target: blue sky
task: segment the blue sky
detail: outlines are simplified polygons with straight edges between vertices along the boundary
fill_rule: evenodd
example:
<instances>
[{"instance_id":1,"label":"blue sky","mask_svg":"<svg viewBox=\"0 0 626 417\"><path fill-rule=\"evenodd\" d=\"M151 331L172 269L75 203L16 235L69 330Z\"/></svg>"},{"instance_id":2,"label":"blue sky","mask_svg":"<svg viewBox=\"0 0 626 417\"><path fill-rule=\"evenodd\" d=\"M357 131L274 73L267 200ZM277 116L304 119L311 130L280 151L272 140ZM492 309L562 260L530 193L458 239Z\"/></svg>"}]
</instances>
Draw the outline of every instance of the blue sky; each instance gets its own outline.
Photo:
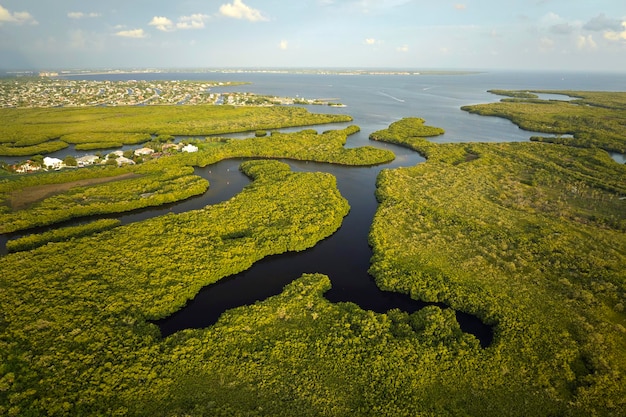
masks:
<instances>
[{"instance_id":1,"label":"blue sky","mask_svg":"<svg viewBox=\"0 0 626 417\"><path fill-rule=\"evenodd\" d=\"M613 71L626 71L626 1L620 0L253 0L191 0L173 1L151 0L0 0L0 69L27 69L193 67L266 67L435 68L466 69L476 68Z\"/></svg>"}]
</instances>

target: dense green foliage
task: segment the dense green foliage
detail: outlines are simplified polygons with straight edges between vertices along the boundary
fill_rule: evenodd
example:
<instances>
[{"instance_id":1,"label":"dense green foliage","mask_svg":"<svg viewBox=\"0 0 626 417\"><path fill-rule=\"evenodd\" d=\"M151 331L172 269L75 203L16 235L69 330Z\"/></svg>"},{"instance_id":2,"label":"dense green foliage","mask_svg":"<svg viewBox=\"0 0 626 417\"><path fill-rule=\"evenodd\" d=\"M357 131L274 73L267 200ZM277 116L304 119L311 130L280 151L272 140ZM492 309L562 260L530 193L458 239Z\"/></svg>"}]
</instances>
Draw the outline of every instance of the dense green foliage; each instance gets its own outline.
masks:
<instances>
[{"instance_id":1,"label":"dense green foliage","mask_svg":"<svg viewBox=\"0 0 626 417\"><path fill-rule=\"evenodd\" d=\"M14 239L7 242L7 250L10 252L15 252L29 250L33 249L51 242L58 242L67 240L78 237L87 236L102 231L111 229L120 225L120 221L116 219L101 219L84 225L61 228L52 230L38 234L33 234Z\"/></svg>"},{"instance_id":2,"label":"dense green foliage","mask_svg":"<svg viewBox=\"0 0 626 417\"><path fill-rule=\"evenodd\" d=\"M493 90L489 90L489 92L495 94L508 97L528 99L538 99L539 97L531 92L527 91L522 91L502 90L495 89Z\"/></svg>"},{"instance_id":3,"label":"dense green foliage","mask_svg":"<svg viewBox=\"0 0 626 417\"><path fill-rule=\"evenodd\" d=\"M187 332L176 340L160 340L157 327L145 321L166 316L177 310L203 286L226 276L249 268L252 263L267 255L308 248L337 229L349 208L337 190L334 177L321 173L292 173L285 164L274 161L251 161L242 165L242 169L255 180L239 194L227 202L183 214L163 216L66 242L52 243L28 252L10 254L0 259L0 302L3 307L0 314L0 415L21 415L136 414L154 415L175 413L175 407L160 408L168 402L171 390L186 389L178 380L194 383L187 375L199 363L215 378L226 378L229 382L222 394L227 395L235 374L218 370L239 355L227 345L240 339L244 353L246 341L236 335L267 321L264 313L257 313L237 326L220 326L229 336L213 338L205 331L211 341L198 349L194 332ZM252 384L255 377L251 376L238 382ZM198 367L199 377L205 372ZM201 400L205 406L210 399Z\"/></svg>"},{"instance_id":4,"label":"dense green foliage","mask_svg":"<svg viewBox=\"0 0 626 417\"><path fill-rule=\"evenodd\" d=\"M194 297L201 287L245 269L267 255L306 249L337 230L349 208L329 174L294 173L280 161L248 161L240 167L254 181L230 201L182 214L172 214L0 257L0 415L296 416L590 416L626 416L626 209L626 167L611 160L605 151L536 143L484 144L433 144L424 138L443 133L442 129L425 126L423 119L411 118L397 122L370 137L407 146L425 155L429 161L416 167L381 171L378 181L379 206L369 238L375 252L371 270L381 288L409 294L416 299L444 302L456 310L472 313L495 326L494 344L483 350L474 336L461 332L453 310L431 306L411 315L395 310L379 315L349 303L332 304L321 295L331 286L328 278L313 272L288 285L279 296L225 312L216 324L207 329L181 331L163 340L150 320L168 316ZM168 189L168 179L203 182L189 170L227 158L253 156L303 159L348 164L374 164L394 156L373 148L344 149L343 145L354 128L322 133L306 131L240 140L217 139L195 140L201 151L171 156L133 167L105 167L14 177L0 181L2 226L14 223L10 217L22 211L37 219L53 217L53 204L63 204L61 211L78 210L84 200L99 194L124 206L142 192L173 195L179 188ZM18 210L11 209L24 191L36 186L59 185L105 177L113 181L68 189Z\"/></svg>"},{"instance_id":5,"label":"dense green foliage","mask_svg":"<svg viewBox=\"0 0 626 417\"><path fill-rule=\"evenodd\" d=\"M343 148L348 136L359 131L357 125L339 130L330 130L320 134L311 129L287 134L275 133L270 136L243 140L237 139L223 141L219 139L195 140L196 144L202 148L198 153L181 153L139 165L120 168L110 167L98 167L60 172L54 172L8 178L0 181L0 201L5 202L0 207L0 234L54 223L81 216L115 213L174 202L205 192L208 185L206 181L193 174L193 166L204 166L227 158L252 157L284 158L350 165L372 165L393 160L394 156L392 152L371 147ZM62 192L52 193L24 207L14 204L23 194L27 194L35 187L41 188L47 185L51 189L82 179L86 184L77 184ZM114 180L105 183L91 184L88 180L110 177ZM112 177L122 174L137 174L116 180Z\"/></svg>"},{"instance_id":6,"label":"dense green foliage","mask_svg":"<svg viewBox=\"0 0 626 417\"><path fill-rule=\"evenodd\" d=\"M515 98L504 99L497 103L482 104L461 107L466 111L487 116L497 116L509 119L523 129L557 135L553 137L533 138L545 142L564 143L571 146L590 148L599 148L615 152L626 153L626 134L624 128L626 121L626 92L602 92L556 91L550 90L533 92L538 93L561 94L577 98L570 101L550 100L540 100L531 92L492 90L497 94L510 96ZM564 138L559 135L572 135L574 138Z\"/></svg>"},{"instance_id":7,"label":"dense green foliage","mask_svg":"<svg viewBox=\"0 0 626 417\"><path fill-rule=\"evenodd\" d=\"M457 356L453 368L445 361L439 365L440 391L452 397L469 394L473 386L494 386L493 390L475 391L473 401L485 407L474 414L514 414L517 409L523 415L626 415L626 316L623 311L626 294L626 212L623 197L626 193L626 167L613 162L606 152L530 143L433 145L411 133L415 120L402 120L374 137L392 139L429 155L427 163L411 168L382 171L378 181L379 207L370 236L375 253L371 270L381 288L406 293L417 299L444 302L454 308L476 314L496 326L494 343L483 356L469 351ZM466 414L465 405L452 414ZM489 406L504 408L489 412Z\"/></svg>"},{"instance_id":8,"label":"dense green foliage","mask_svg":"<svg viewBox=\"0 0 626 417\"><path fill-rule=\"evenodd\" d=\"M134 144L151 134L162 135L205 135L275 129L285 127L310 125L350 121L352 117L345 115L313 114L300 107L244 107L200 105L194 106L110 107L75 108L10 108L0 109L0 155L19 156L48 153L64 148L67 143L87 143L120 142L124 144Z\"/></svg>"},{"instance_id":9,"label":"dense green foliage","mask_svg":"<svg viewBox=\"0 0 626 417\"><path fill-rule=\"evenodd\" d=\"M55 140L53 140L33 145L23 145L19 143L15 143L7 145L0 145L0 156L28 156L40 154L45 154L54 152L65 149L69 146L66 142Z\"/></svg>"},{"instance_id":10,"label":"dense green foliage","mask_svg":"<svg viewBox=\"0 0 626 417\"><path fill-rule=\"evenodd\" d=\"M193 173L193 167L160 166L156 164L142 164L127 170L118 170L114 167L97 169L72 170L73 175L58 175L58 173L47 173L7 180L0 183L0 194L8 205L0 206L0 233L6 233L55 223L77 217L99 214L116 213L152 206L156 206L181 200L204 193L208 187L208 182ZM118 174L125 172L131 172L137 175L125 176L118 180L93 184L88 181L79 183L66 190L63 185L70 178L81 178L85 172L93 179L95 173L106 177L114 172ZM23 195L33 191L28 184L35 184L40 181L35 191L41 190L43 184L54 191L59 185L64 191L45 193L41 198L23 207L12 207L12 201L20 200Z\"/></svg>"}]
</instances>

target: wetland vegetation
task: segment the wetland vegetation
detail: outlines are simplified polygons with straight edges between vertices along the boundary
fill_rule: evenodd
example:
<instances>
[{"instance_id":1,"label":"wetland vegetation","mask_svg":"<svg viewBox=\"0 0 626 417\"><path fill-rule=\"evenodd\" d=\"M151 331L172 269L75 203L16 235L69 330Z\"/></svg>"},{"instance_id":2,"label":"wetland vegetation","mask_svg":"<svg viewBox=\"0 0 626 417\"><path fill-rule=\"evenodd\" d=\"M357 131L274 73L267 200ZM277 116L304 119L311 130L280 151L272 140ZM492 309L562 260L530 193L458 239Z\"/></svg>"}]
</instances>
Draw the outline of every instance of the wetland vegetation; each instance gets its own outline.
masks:
<instances>
[{"instance_id":1,"label":"wetland vegetation","mask_svg":"<svg viewBox=\"0 0 626 417\"><path fill-rule=\"evenodd\" d=\"M59 108L0 108L0 156L24 156L48 153L63 149L70 144L100 143L103 149L110 148L110 144L135 144L146 140L146 135L166 135L201 136L261 130L268 130L293 126L302 126L351 121L351 116L311 113L300 107L248 107L199 105L195 106L174 106Z\"/></svg>"},{"instance_id":2,"label":"wetland vegetation","mask_svg":"<svg viewBox=\"0 0 626 417\"><path fill-rule=\"evenodd\" d=\"M427 157L427 162L412 167L381 171L377 183L378 208L368 237L374 252L370 271L381 289L408 294L414 299L444 303L452 308L430 306L411 314L398 310L375 314L352 303L331 303L323 295L331 286L329 278L311 271L285 287L283 293L252 305L229 310L210 328L180 331L164 339L152 321L175 313L204 286L246 269L265 256L309 248L338 229L349 208L330 174L293 172L282 162L267 159L244 162L240 168L253 182L231 200L199 210L162 216L123 226L102 222L15 242L17 252L0 257L0 414L13 415L322 415L405 416L424 415L533 415L626 415L626 213L626 166L614 162L607 153L626 141L616 124L623 95L574 92L594 105L537 103L531 96L478 109L513 119L522 126L527 118L591 140L604 146L537 143L473 143L435 144L426 139L444 132L417 118L405 118L371 135L371 139L404 145ZM136 200L173 201L210 186L191 168L234 157L288 158L354 165L376 165L393 159L391 152L371 147L343 148L348 136L359 129L355 126L320 134L310 130L238 140L199 140L197 153L178 154L134 166L90 168L1 178L3 232L58 222L72 216L132 209ZM171 112L152 127L139 108L119 109L125 127L145 119L133 133L175 134L185 129L201 136L231 126L263 131L303 113L292 109L224 109L214 115L215 128L201 106L184 108L193 115ZM462 332L451 308L476 315L494 327L493 344L483 349L473 335ZM117 180L71 187L16 209L12 207L30 187L61 184L103 177ZM76 127L52 134L39 125L39 137L51 139L91 126L107 126L97 109L71 113ZM559 107L583 108L585 116L559 119ZM268 114L272 121L246 124L245 111L259 122ZM553 111L537 116L531 106L545 106ZM23 140L17 123L12 126L15 141ZM594 117L598 119L596 131L587 128Z\"/></svg>"},{"instance_id":3,"label":"wetland vegetation","mask_svg":"<svg viewBox=\"0 0 626 417\"><path fill-rule=\"evenodd\" d=\"M626 142L624 138L624 126L626 126L626 92L596 92L560 90L526 91L490 90L496 94L510 97L496 103L462 106L462 110L486 116L497 116L509 119L521 128L526 130L545 133L551 136L535 136L531 140L543 142L564 144L570 146L589 148L599 148L611 152L626 153ZM536 93L553 94L572 97L572 100L541 100Z\"/></svg>"}]
</instances>

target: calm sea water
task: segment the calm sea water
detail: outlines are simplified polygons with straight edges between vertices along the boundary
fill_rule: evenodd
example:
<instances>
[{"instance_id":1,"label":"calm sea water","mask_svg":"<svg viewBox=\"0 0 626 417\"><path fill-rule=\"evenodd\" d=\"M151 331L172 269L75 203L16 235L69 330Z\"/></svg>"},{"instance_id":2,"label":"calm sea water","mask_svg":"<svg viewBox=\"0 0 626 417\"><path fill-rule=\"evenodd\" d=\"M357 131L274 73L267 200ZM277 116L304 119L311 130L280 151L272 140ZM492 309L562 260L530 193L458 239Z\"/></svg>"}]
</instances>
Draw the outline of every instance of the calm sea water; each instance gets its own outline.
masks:
<instances>
[{"instance_id":1,"label":"calm sea water","mask_svg":"<svg viewBox=\"0 0 626 417\"><path fill-rule=\"evenodd\" d=\"M172 73L95 75L88 78L98 80L198 80L251 82L252 84L213 90L218 91L244 91L258 94L310 98L332 98L346 105L346 108L330 108L326 106L310 106L312 112L347 113L354 117L354 123L362 128L363 134L355 139L366 141L370 132L386 128L391 122L404 117L423 117L428 124L444 128L447 133L435 140L439 142L456 142L479 141L495 142L506 141L527 141L533 133L522 131L506 119L488 118L461 111L460 107L464 105L498 101L501 97L488 93L489 89L521 89L616 91L626 91L626 74L535 72L507 72L501 71L464 75L339 75L255 73Z\"/></svg>"},{"instance_id":2,"label":"calm sea water","mask_svg":"<svg viewBox=\"0 0 626 417\"><path fill-rule=\"evenodd\" d=\"M258 94L310 98L330 98L347 106L343 108L324 106L308 106L311 112L349 114L355 119L353 123L361 127L362 132L350 138L347 147L363 146L371 143L368 139L370 133L385 128L391 123L404 117L420 117L425 119L427 124L444 128L447 133L432 140L439 143L450 142L495 142L526 141L537 132L523 131L509 121L501 118L475 115L459 110L462 105L493 102L503 98L486 92L491 89L626 91L626 74L600 73L514 72L485 72L469 75L345 75L216 72L198 73L186 73L104 74L67 77L73 79L124 81L131 80L171 80L244 81L252 84L212 89L216 92L250 92ZM69 148L50 155L61 158L69 154L80 156L84 154ZM0 158L3 162L14 163L26 158Z\"/></svg>"}]
</instances>

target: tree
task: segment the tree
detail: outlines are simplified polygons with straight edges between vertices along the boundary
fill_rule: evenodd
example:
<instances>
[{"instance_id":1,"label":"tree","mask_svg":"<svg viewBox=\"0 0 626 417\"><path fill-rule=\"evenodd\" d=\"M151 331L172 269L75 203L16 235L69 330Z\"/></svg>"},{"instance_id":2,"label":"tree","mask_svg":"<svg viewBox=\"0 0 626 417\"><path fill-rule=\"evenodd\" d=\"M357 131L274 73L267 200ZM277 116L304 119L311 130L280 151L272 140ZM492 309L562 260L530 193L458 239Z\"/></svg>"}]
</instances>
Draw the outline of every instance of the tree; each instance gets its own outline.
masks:
<instances>
[{"instance_id":1,"label":"tree","mask_svg":"<svg viewBox=\"0 0 626 417\"><path fill-rule=\"evenodd\" d=\"M74 156L70 155L69 155L65 157L63 161L66 166L73 166L73 167L77 166L77 162Z\"/></svg>"},{"instance_id":2,"label":"tree","mask_svg":"<svg viewBox=\"0 0 626 417\"><path fill-rule=\"evenodd\" d=\"M44 157L41 155L35 155L30 159L34 162L40 166L43 166L43 161Z\"/></svg>"}]
</instances>

